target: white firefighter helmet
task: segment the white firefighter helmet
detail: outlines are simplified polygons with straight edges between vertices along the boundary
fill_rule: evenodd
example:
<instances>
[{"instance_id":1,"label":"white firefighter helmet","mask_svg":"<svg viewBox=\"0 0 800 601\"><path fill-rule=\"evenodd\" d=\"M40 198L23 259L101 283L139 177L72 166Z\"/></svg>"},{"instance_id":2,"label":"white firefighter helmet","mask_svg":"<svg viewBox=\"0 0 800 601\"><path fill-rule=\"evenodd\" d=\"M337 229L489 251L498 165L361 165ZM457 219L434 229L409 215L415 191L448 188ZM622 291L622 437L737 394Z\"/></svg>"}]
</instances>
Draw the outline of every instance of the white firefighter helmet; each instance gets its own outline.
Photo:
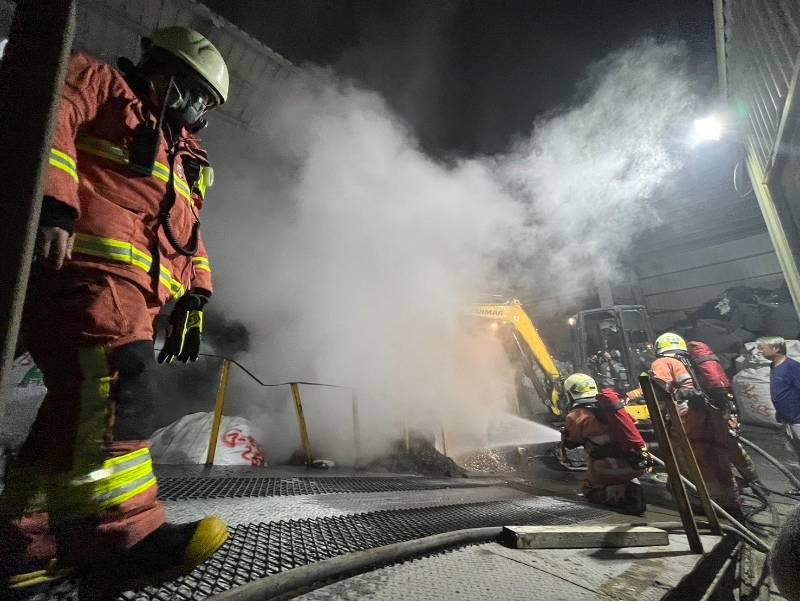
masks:
<instances>
[{"instance_id":1,"label":"white firefighter helmet","mask_svg":"<svg viewBox=\"0 0 800 601\"><path fill-rule=\"evenodd\" d=\"M198 32L185 27L174 26L156 30L150 37L152 47L159 48L178 58L194 70L218 94L220 105L227 100L229 88L229 73L224 59L221 54L207 38Z\"/></svg>"},{"instance_id":2,"label":"white firefighter helmet","mask_svg":"<svg viewBox=\"0 0 800 601\"><path fill-rule=\"evenodd\" d=\"M686 352L687 350L687 345L685 340L680 336L674 333L668 332L658 336L655 342L655 349L658 356L681 351Z\"/></svg>"},{"instance_id":3,"label":"white firefighter helmet","mask_svg":"<svg viewBox=\"0 0 800 601\"><path fill-rule=\"evenodd\" d=\"M589 375L581 373L576 373L569 376L564 383L564 389L572 402L577 403L582 400L586 401L595 399L598 393L598 388L594 379Z\"/></svg>"}]
</instances>

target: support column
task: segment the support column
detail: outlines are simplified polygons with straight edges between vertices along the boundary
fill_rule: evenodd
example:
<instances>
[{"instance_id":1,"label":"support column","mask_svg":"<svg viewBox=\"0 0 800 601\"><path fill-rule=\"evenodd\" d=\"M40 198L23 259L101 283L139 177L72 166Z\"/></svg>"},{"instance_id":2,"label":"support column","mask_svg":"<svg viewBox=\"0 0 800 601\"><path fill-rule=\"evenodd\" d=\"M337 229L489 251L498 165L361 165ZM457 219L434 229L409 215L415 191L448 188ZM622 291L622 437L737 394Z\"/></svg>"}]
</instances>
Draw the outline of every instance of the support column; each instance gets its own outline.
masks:
<instances>
[{"instance_id":1,"label":"support column","mask_svg":"<svg viewBox=\"0 0 800 601\"><path fill-rule=\"evenodd\" d=\"M0 420L4 414L7 393L11 385L9 378L17 341L41 207L42 196L55 116L60 100L60 92L75 31L75 0L20 0L16 7L10 36L0 68L0 130L2 137L0 148L0 204L4 209L0 225Z\"/></svg>"},{"instance_id":2,"label":"support column","mask_svg":"<svg viewBox=\"0 0 800 601\"><path fill-rule=\"evenodd\" d=\"M794 305L796 313L800 316L800 271L798 271L798 264L788 237L779 211L762 167L753 149L749 148L747 159L747 169L751 182L752 187L765 222L774 249Z\"/></svg>"}]
</instances>

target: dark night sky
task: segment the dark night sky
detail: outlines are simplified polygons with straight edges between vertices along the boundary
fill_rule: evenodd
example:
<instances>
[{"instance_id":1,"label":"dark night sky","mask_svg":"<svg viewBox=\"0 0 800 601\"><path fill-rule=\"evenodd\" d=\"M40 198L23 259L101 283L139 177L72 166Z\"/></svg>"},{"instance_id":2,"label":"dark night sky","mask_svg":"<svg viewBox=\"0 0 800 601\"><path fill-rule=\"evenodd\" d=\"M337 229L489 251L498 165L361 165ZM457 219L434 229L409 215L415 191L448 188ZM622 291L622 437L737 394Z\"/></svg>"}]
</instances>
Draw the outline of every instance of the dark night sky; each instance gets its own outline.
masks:
<instances>
[{"instance_id":1,"label":"dark night sky","mask_svg":"<svg viewBox=\"0 0 800 601\"><path fill-rule=\"evenodd\" d=\"M295 63L311 62L334 67L336 71L382 93L393 107L412 127L426 150L441 156L499 152L506 148L515 134L528 133L535 117L569 102L588 63L647 34L660 39L683 39L689 46L699 90L712 91L715 80L713 10L710 0L203 0L208 6Z\"/></svg>"}]
</instances>

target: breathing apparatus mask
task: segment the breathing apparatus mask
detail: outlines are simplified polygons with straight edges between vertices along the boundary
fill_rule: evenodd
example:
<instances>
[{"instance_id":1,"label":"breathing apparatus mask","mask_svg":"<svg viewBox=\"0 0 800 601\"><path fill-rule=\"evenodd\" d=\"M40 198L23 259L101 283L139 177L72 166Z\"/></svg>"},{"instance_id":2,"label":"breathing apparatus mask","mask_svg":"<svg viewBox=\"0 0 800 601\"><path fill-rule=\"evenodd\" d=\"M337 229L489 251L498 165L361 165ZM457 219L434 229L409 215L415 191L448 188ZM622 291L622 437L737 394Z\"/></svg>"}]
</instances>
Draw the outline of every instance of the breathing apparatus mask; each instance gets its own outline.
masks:
<instances>
[{"instance_id":1,"label":"breathing apparatus mask","mask_svg":"<svg viewBox=\"0 0 800 601\"><path fill-rule=\"evenodd\" d=\"M218 103L213 92L196 77L179 73L170 78L167 91L163 101L167 107L166 118L173 125L186 127L192 131L196 131L207 125L203 116Z\"/></svg>"},{"instance_id":2,"label":"breathing apparatus mask","mask_svg":"<svg viewBox=\"0 0 800 601\"><path fill-rule=\"evenodd\" d=\"M139 67L143 76L152 81L160 98L167 122L171 127L178 128L185 127L193 132L205 127L206 121L202 118L208 111L221 103L221 99L204 80L181 60L158 48L146 50Z\"/></svg>"}]
</instances>

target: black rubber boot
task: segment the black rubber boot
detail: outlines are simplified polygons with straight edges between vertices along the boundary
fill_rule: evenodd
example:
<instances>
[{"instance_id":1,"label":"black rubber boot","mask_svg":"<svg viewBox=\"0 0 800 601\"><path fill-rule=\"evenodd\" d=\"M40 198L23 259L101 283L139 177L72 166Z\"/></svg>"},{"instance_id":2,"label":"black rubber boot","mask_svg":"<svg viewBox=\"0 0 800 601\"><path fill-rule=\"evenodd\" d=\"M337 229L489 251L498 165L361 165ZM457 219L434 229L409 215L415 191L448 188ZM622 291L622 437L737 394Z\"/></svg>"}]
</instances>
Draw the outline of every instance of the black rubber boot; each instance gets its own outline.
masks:
<instances>
[{"instance_id":1,"label":"black rubber boot","mask_svg":"<svg viewBox=\"0 0 800 601\"><path fill-rule=\"evenodd\" d=\"M147 585L154 585L186 574L199 564L208 559L225 543L228 537L227 525L220 519L215 517L207 517L199 521L183 524L165 524L127 551L115 554L101 566L95 566L90 577L93 582L92 586L110 587L120 591ZM108 575L109 568L114 570Z\"/></svg>"},{"instance_id":2,"label":"black rubber boot","mask_svg":"<svg viewBox=\"0 0 800 601\"><path fill-rule=\"evenodd\" d=\"M625 494L621 508L625 513L629 513L635 515L641 515L645 513L647 507L644 496L641 484L636 481L630 481L626 487Z\"/></svg>"}]
</instances>

